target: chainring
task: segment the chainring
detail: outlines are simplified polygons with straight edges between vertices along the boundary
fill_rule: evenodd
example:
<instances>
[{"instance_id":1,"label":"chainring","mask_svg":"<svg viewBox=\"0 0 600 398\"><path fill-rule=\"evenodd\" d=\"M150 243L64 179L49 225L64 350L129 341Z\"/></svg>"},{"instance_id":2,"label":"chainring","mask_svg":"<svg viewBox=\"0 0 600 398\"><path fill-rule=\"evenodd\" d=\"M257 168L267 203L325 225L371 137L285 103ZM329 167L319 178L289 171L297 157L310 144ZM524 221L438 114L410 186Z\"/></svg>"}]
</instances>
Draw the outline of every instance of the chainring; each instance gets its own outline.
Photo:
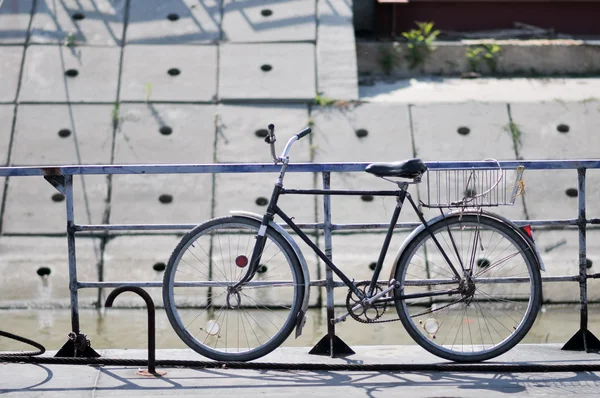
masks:
<instances>
[{"instance_id":1,"label":"chainring","mask_svg":"<svg viewBox=\"0 0 600 398\"><path fill-rule=\"evenodd\" d=\"M386 302L374 304L366 308L362 307L354 311L352 308L357 304L361 303L361 301L351 289L349 291L346 298L346 307L351 317L361 323L373 323L383 316L387 308L388 303ZM364 281L355 283L355 286L366 295L370 282ZM374 295L384 290L378 285L376 285L374 291Z\"/></svg>"}]
</instances>

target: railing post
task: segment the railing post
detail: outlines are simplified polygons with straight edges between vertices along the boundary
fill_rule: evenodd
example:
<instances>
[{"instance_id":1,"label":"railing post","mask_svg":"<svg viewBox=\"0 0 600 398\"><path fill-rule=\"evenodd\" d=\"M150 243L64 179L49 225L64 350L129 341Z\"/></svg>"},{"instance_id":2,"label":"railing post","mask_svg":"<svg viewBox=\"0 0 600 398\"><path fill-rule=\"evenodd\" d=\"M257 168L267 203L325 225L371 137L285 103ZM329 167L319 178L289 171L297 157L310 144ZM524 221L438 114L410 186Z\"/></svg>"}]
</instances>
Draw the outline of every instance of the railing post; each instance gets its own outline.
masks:
<instances>
[{"instance_id":1,"label":"railing post","mask_svg":"<svg viewBox=\"0 0 600 398\"><path fill-rule=\"evenodd\" d=\"M335 325L332 321L335 319L334 296L334 283L332 270L327 266L325 270L326 282L327 333L311 350L308 354L319 355L328 355L332 357L350 355L355 353L352 349L337 336L335 334ZM323 195L324 213L324 234L325 254L332 261L332 243L331 200L331 196L327 194ZM330 172L322 172L323 185L323 189L327 190L330 189Z\"/></svg>"},{"instance_id":2,"label":"railing post","mask_svg":"<svg viewBox=\"0 0 600 398\"><path fill-rule=\"evenodd\" d=\"M59 191L65 195L66 208L67 228L68 261L69 273L69 285L70 297L72 330L69 334L69 339L55 355L57 357L98 357L100 356L96 351L92 349L86 335L80 333L79 313L78 302L78 286L76 262L75 235L74 205L73 194L73 175L64 175L59 178L55 186Z\"/></svg>"},{"instance_id":3,"label":"railing post","mask_svg":"<svg viewBox=\"0 0 600 398\"><path fill-rule=\"evenodd\" d=\"M600 341L587 329L588 325L587 279L587 269L586 230L587 221L586 216L586 169L582 167L577 169L578 173L578 220L579 242L579 275L580 297L580 329L562 348L563 350L582 351L590 352L600 350Z\"/></svg>"}]
</instances>

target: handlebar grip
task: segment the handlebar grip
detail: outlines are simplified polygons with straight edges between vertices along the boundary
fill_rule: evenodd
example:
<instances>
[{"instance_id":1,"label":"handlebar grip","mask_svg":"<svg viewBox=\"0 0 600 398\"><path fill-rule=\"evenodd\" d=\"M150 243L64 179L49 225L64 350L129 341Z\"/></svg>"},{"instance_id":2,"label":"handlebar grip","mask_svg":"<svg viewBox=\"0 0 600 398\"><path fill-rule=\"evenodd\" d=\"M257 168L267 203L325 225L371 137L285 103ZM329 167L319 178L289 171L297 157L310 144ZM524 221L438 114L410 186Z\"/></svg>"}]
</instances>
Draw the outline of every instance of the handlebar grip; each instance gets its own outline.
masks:
<instances>
[{"instance_id":1,"label":"handlebar grip","mask_svg":"<svg viewBox=\"0 0 600 398\"><path fill-rule=\"evenodd\" d=\"M297 134L296 134L299 140L300 139L307 135L311 133L311 129L312 128L308 127L306 128Z\"/></svg>"}]
</instances>

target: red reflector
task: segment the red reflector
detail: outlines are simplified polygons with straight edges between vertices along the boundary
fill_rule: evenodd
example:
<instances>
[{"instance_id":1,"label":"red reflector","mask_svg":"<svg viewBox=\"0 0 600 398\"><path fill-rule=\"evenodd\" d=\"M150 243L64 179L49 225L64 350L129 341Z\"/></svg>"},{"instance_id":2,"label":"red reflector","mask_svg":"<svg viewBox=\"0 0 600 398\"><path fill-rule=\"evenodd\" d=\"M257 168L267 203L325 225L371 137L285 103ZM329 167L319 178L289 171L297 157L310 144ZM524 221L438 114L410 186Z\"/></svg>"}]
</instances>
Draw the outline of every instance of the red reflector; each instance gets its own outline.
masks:
<instances>
[{"instance_id":1,"label":"red reflector","mask_svg":"<svg viewBox=\"0 0 600 398\"><path fill-rule=\"evenodd\" d=\"M526 225L520 228L529 236L529 237L533 239L532 229L530 225Z\"/></svg>"},{"instance_id":2,"label":"red reflector","mask_svg":"<svg viewBox=\"0 0 600 398\"><path fill-rule=\"evenodd\" d=\"M248 263L248 259L246 256L242 255L239 255L235 260L236 265L241 268L245 267Z\"/></svg>"}]
</instances>

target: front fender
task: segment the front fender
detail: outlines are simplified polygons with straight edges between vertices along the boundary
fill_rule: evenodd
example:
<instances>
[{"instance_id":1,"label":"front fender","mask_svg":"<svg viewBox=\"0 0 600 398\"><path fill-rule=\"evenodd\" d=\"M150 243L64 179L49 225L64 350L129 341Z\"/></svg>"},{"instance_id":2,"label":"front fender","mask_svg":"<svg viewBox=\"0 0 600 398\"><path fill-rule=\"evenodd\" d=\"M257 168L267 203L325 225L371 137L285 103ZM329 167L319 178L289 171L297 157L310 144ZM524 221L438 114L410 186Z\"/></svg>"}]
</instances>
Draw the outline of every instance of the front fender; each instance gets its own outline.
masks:
<instances>
[{"instance_id":1,"label":"front fender","mask_svg":"<svg viewBox=\"0 0 600 398\"><path fill-rule=\"evenodd\" d=\"M476 210L464 210L459 212L452 212L448 214L438 216L427 221L427 226L430 226L439 221L445 218L458 217L462 214L480 214L508 224L517 230L527 244L531 249L536 259L539 270L544 270L544 266L539 253L532 239L527 236L517 225L510 220L496 214L484 211ZM390 276L390 280L395 276L397 265L402 254L405 249L419 233L426 229L425 225L421 224L416 228L411 233L405 240L396 255L392 268Z\"/></svg>"},{"instance_id":2,"label":"front fender","mask_svg":"<svg viewBox=\"0 0 600 398\"><path fill-rule=\"evenodd\" d=\"M290 234L277 224L275 222L271 221L269 225L271 227L284 237L294 251L300 263L302 270L304 281L305 290L304 293L304 299L301 307L301 311L298 315L296 323L296 329L295 338L299 337L306 322L306 312L309 304L310 286L310 277L308 267L305 259L299 247ZM256 220L262 223L263 216L255 213L244 211L230 211L230 214L240 217L244 217Z\"/></svg>"}]
</instances>

